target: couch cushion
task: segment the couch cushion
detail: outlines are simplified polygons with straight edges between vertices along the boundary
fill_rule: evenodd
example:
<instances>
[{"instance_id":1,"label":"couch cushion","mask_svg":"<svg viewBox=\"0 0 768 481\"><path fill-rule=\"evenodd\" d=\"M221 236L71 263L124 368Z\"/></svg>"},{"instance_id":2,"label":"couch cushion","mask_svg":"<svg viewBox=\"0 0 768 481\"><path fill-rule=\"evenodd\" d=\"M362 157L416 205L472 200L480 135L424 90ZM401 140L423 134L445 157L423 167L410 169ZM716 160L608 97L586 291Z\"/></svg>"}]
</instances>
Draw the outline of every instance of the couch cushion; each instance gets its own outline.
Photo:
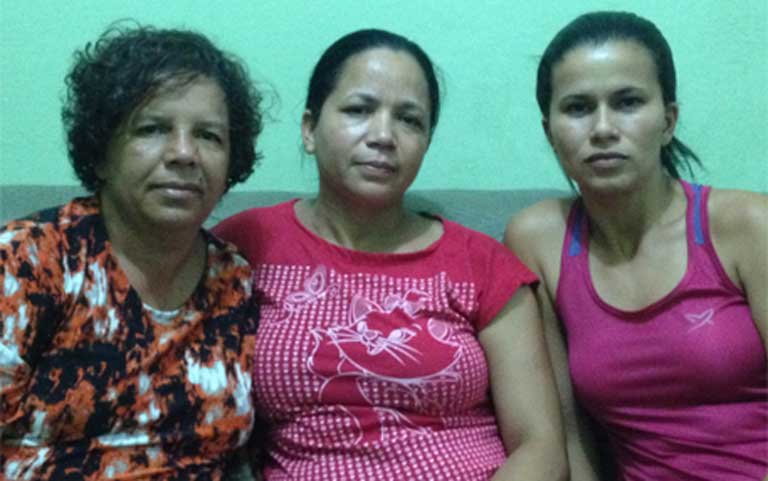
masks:
<instances>
[{"instance_id":1,"label":"couch cushion","mask_svg":"<svg viewBox=\"0 0 768 481\"><path fill-rule=\"evenodd\" d=\"M551 197L560 197L569 195L568 191L552 190L524 190L412 190L406 196L406 205L413 210L436 214L497 238L501 238L505 226L510 217L519 210L540 200ZM0 185L0 224L47 207L63 204L73 197L85 194L80 186ZM235 191L226 194L207 221L206 226L210 227L230 215L251 207L270 205L296 197L307 197L313 194L279 191Z\"/></svg>"}]
</instances>

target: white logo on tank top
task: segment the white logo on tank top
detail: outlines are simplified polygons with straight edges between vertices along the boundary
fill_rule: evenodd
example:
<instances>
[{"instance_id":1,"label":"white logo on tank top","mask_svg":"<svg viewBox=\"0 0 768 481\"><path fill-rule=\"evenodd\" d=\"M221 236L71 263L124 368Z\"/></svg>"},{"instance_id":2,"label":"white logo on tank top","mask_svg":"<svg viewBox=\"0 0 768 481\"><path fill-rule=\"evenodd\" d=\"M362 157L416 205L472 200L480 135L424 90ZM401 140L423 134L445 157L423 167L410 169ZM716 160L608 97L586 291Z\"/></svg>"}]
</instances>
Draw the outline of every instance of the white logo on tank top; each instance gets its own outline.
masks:
<instances>
[{"instance_id":1,"label":"white logo on tank top","mask_svg":"<svg viewBox=\"0 0 768 481\"><path fill-rule=\"evenodd\" d=\"M714 325L713 316L714 312L714 308L710 308L699 314L685 314L685 319L692 325L687 332L691 332L700 328L706 325Z\"/></svg>"}]
</instances>

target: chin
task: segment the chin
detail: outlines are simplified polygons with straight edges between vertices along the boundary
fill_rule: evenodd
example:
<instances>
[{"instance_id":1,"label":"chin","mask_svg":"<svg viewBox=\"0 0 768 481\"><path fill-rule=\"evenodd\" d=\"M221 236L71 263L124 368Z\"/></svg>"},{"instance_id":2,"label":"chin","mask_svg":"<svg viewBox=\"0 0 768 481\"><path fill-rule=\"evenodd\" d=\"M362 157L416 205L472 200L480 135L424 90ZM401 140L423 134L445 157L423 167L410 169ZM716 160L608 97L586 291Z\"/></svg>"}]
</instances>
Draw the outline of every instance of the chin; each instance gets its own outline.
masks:
<instances>
[{"instance_id":1,"label":"chin","mask_svg":"<svg viewBox=\"0 0 768 481\"><path fill-rule=\"evenodd\" d=\"M154 213L151 218L154 224L160 228L171 229L190 228L199 229L208 217L212 208L206 212L192 211L177 209L164 209L163 211Z\"/></svg>"},{"instance_id":2,"label":"chin","mask_svg":"<svg viewBox=\"0 0 768 481\"><path fill-rule=\"evenodd\" d=\"M627 176L619 175L621 176L601 177L578 180L572 179L578 187L580 192L584 193L585 191L596 194L609 194L607 195L628 193L637 190L639 186L635 178L630 178Z\"/></svg>"},{"instance_id":3,"label":"chin","mask_svg":"<svg viewBox=\"0 0 768 481\"><path fill-rule=\"evenodd\" d=\"M353 194L360 202L369 205L380 207L386 207L394 204L398 204L402 202L405 194L405 190L396 190L389 187L382 187L376 186L379 188L371 188L369 187L355 190Z\"/></svg>"}]
</instances>

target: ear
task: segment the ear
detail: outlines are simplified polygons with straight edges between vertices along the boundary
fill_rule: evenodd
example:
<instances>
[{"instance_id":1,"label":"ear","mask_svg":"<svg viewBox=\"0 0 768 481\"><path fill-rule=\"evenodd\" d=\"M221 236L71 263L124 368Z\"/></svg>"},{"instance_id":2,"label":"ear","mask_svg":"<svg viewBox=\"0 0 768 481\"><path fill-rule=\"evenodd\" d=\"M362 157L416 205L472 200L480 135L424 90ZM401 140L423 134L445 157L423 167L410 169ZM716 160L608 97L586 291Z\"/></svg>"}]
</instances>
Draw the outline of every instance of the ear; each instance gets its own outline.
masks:
<instances>
[{"instance_id":1,"label":"ear","mask_svg":"<svg viewBox=\"0 0 768 481\"><path fill-rule=\"evenodd\" d=\"M315 148L315 144L314 133L315 123L310 110L305 110L302 116L301 125L301 132L303 145L306 152L310 154L314 154Z\"/></svg>"},{"instance_id":2,"label":"ear","mask_svg":"<svg viewBox=\"0 0 768 481\"><path fill-rule=\"evenodd\" d=\"M553 141L551 135L550 127L548 119L544 116L541 121L541 124L545 135L550 146L553 146Z\"/></svg>"},{"instance_id":3,"label":"ear","mask_svg":"<svg viewBox=\"0 0 768 481\"><path fill-rule=\"evenodd\" d=\"M668 145L673 139L679 114L679 109L678 104L674 102L671 102L665 106L665 127L663 133L663 145Z\"/></svg>"}]
</instances>

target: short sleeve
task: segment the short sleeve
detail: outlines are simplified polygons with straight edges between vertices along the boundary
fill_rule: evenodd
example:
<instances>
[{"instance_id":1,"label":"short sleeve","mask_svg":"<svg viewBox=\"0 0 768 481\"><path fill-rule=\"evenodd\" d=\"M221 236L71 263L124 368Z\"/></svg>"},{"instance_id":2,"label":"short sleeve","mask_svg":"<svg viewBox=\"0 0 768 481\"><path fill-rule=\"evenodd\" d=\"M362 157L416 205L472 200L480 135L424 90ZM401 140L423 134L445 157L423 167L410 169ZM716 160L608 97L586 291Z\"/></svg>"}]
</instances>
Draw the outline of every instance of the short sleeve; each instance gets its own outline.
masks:
<instances>
[{"instance_id":1,"label":"short sleeve","mask_svg":"<svg viewBox=\"0 0 768 481\"><path fill-rule=\"evenodd\" d=\"M25 393L36 360L52 339L57 321L61 316L59 307L62 290L53 288L56 279L62 279L60 257L55 234L32 222L15 221L0 229L0 321L0 430L17 419L19 404Z\"/></svg>"},{"instance_id":2,"label":"short sleeve","mask_svg":"<svg viewBox=\"0 0 768 481\"><path fill-rule=\"evenodd\" d=\"M483 236L473 242L473 249L476 265L476 274L480 288L479 296L478 315L475 324L478 331L486 327L498 314L522 286L529 285L535 285L539 281L537 276L511 251L497 241Z\"/></svg>"}]
</instances>

